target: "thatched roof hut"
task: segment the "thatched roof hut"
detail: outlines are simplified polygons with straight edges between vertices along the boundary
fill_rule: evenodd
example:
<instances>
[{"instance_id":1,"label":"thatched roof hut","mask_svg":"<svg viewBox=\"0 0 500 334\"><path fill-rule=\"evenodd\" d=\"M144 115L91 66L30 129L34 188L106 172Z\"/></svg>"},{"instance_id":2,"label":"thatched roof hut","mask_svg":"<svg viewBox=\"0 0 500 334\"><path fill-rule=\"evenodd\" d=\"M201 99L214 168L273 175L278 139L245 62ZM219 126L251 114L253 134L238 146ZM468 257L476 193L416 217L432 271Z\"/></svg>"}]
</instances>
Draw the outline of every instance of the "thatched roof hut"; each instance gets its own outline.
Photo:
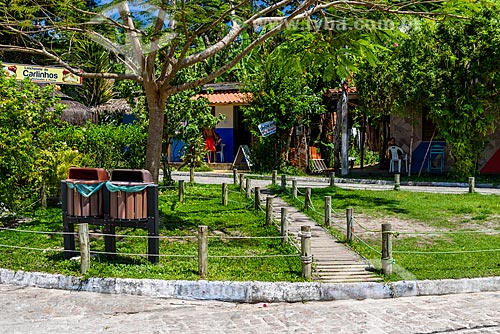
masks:
<instances>
[{"instance_id":1,"label":"thatched roof hut","mask_svg":"<svg viewBox=\"0 0 500 334\"><path fill-rule=\"evenodd\" d=\"M76 125L83 125L89 121L97 124L97 119L95 111L88 107L76 101L70 97L56 90L56 95L60 97L61 99L60 103L68 107L62 112L61 119L71 124Z\"/></svg>"},{"instance_id":2,"label":"thatched roof hut","mask_svg":"<svg viewBox=\"0 0 500 334\"><path fill-rule=\"evenodd\" d=\"M93 110L97 112L98 115L102 115L107 113L111 113L120 112L126 114L130 114L132 113L132 109L125 98L120 98L118 99L111 99L105 103L99 105L92 108Z\"/></svg>"},{"instance_id":3,"label":"thatched roof hut","mask_svg":"<svg viewBox=\"0 0 500 334\"><path fill-rule=\"evenodd\" d=\"M117 99L111 99L105 103L99 105L92 108L93 112L94 111L99 122L105 121L105 122L113 120L117 120L122 123L124 115L130 115L133 113L131 108L126 99L122 98Z\"/></svg>"}]
</instances>

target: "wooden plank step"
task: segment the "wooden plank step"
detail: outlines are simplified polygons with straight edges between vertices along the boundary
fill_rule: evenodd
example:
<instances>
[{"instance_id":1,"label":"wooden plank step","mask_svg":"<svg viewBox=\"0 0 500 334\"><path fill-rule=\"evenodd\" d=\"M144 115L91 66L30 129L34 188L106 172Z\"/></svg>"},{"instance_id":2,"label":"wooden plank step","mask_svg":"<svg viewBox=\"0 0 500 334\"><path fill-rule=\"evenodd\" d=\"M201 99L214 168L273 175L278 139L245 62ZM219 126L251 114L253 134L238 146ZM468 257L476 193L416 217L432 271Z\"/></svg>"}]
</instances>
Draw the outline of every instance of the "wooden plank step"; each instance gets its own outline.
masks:
<instances>
[{"instance_id":1,"label":"wooden plank step","mask_svg":"<svg viewBox=\"0 0 500 334\"><path fill-rule=\"evenodd\" d=\"M323 280L330 280L337 279L335 280L342 279L370 279L375 278L378 276L370 275L322 275L318 276L314 276Z\"/></svg>"},{"instance_id":2,"label":"wooden plank step","mask_svg":"<svg viewBox=\"0 0 500 334\"><path fill-rule=\"evenodd\" d=\"M316 280L319 281L322 283L360 283L371 282L375 283L383 281L380 279L365 279L361 280L357 279L352 279L346 280L348 279L344 279L340 280Z\"/></svg>"},{"instance_id":3,"label":"wooden plank step","mask_svg":"<svg viewBox=\"0 0 500 334\"><path fill-rule=\"evenodd\" d=\"M317 268L340 268L338 267L344 268L348 267L353 268L372 268L368 265L363 263L352 262L348 263L344 262L340 263L328 263L322 262L324 263L316 263L315 266Z\"/></svg>"},{"instance_id":4,"label":"wooden plank step","mask_svg":"<svg viewBox=\"0 0 500 334\"><path fill-rule=\"evenodd\" d=\"M327 268L325 269L316 269L315 272L323 274L324 273L372 273L373 275L373 272L366 270L364 269L366 268Z\"/></svg>"}]
</instances>

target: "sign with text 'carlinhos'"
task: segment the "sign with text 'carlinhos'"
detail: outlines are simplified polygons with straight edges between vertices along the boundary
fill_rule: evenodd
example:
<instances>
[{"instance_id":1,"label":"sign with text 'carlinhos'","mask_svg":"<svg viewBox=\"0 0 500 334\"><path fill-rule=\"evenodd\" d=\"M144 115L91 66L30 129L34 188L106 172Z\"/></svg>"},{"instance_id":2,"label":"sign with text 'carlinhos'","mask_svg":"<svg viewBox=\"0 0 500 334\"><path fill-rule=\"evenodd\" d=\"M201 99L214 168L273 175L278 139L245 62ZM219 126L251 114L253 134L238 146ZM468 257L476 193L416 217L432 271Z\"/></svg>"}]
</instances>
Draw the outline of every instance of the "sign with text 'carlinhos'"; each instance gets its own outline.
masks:
<instances>
[{"instance_id":1,"label":"sign with text 'carlinhos'","mask_svg":"<svg viewBox=\"0 0 500 334\"><path fill-rule=\"evenodd\" d=\"M72 73L65 68L55 67L45 67L33 65L27 65L6 63L2 63L3 69L7 77L16 77L17 80L21 80L29 78L34 82L41 83L63 84L74 85L82 85L82 78Z\"/></svg>"}]
</instances>

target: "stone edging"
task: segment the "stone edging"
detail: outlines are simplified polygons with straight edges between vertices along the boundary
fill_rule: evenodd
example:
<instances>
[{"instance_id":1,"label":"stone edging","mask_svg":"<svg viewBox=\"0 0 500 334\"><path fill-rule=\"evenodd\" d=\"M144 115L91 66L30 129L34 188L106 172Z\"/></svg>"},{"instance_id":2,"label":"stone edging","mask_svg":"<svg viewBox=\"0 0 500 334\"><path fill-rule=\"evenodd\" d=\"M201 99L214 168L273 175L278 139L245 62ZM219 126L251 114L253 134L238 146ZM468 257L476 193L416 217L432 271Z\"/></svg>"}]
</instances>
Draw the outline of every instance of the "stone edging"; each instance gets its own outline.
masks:
<instances>
[{"instance_id":1,"label":"stone edging","mask_svg":"<svg viewBox=\"0 0 500 334\"><path fill-rule=\"evenodd\" d=\"M114 294L124 294L166 298L200 300L218 300L222 301L254 303L259 302L291 302L324 301L354 299L378 299L402 297L500 291L500 277L412 281L401 281L389 283L317 283L301 282L297 283L283 282L266 282L248 281L244 282L226 281L209 281L201 280L197 281L144 279L98 278L82 279L78 277L54 274L8 270L0 268L0 284L56 289Z\"/></svg>"}]
</instances>

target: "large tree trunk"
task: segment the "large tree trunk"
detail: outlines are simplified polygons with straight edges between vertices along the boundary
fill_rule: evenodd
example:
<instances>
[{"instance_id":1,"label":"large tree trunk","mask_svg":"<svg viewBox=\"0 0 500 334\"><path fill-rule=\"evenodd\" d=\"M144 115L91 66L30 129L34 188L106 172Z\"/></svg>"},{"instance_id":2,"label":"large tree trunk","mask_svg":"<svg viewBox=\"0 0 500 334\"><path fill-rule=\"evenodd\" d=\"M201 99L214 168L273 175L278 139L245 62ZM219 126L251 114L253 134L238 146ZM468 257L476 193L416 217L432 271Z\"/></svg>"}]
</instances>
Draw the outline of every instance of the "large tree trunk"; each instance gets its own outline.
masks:
<instances>
[{"instance_id":1,"label":"large tree trunk","mask_svg":"<svg viewBox=\"0 0 500 334\"><path fill-rule=\"evenodd\" d=\"M150 171L153 177L153 182L158 183L159 179L159 170L161 166L162 140L163 136L164 114L164 110L167 97L167 93L163 93L154 84L150 85L144 84L149 114L149 122L148 139L146 153L146 169Z\"/></svg>"}]
</instances>

